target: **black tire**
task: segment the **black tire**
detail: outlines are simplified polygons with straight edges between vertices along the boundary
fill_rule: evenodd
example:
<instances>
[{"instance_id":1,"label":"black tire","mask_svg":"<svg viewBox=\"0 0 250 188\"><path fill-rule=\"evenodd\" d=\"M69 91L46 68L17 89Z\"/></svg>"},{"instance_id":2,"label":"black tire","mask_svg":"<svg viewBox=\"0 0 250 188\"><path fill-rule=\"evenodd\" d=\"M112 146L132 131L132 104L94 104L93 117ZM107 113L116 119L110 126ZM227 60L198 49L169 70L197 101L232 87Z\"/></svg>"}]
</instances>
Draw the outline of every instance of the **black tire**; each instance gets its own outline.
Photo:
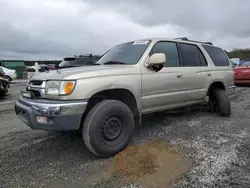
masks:
<instances>
[{"instance_id":1,"label":"black tire","mask_svg":"<svg viewBox=\"0 0 250 188\"><path fill-rule=\"evenodd\" d=\"M110 157L121 151L126 148L130 141L135 126L134 117L132 112L128 106L120 101L114 100L104 100L95 105L88 113L84 121L82 135L86 146L91 152L100 157Z\"/></svg>"},{"instance_id":2,"label":"black tire","mask_svg":"<svg viewBox=\"0 0 250 188\"><path fill-rule=\"evenodd\" d=\"M231 114L231 106L229 98L225 90L221 89L217 88L219 89L214 89L211 94L209 103L210 107L210 111L215 112L221 116L224 117L229 117Z\"/></svg>"}]
</instances>

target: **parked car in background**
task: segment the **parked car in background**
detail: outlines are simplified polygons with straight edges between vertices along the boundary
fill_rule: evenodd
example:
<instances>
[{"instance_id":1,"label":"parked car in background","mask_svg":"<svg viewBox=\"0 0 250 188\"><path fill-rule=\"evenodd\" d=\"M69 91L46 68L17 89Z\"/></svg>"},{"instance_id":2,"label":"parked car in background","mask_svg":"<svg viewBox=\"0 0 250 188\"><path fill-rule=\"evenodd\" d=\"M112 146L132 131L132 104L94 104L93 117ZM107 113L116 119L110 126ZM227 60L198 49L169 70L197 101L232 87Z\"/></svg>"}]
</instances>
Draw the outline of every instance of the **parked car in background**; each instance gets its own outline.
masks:
<instances>
[{"instance_id":1,"label":"parked car in background","mask_svg":"<svg viewBox=\"0 0 250 188\"><path fill-rule=\"evenodd\" d=\"M35 66L26 66L25 71L30 72L35 72Z\"/></svg>"},{"instance_id":2,"label":"parked car in background","mask_svg":"<svg viewBox=\"0 0 250 188\"><path fill-rule=\"evenodd\" d=\"M250 59L249 61L245 60L247 61L243 61L237 66L239 67L235 67L234 70L235 74L234 81L235 84L250 84Z\"/></svg>"},{"instance_id":3,"label":"parked car in background","mask_svg":"<svg viewBox=\"0 0 250 188\"><path fill-rule=\"evenodd\" d=\"M15 79L17 78L16 70L14 70L3 67L0 66L1 70L2 69L6 76L6 78L8 81L9 82L10 82Z\"/></svg>"},{"instance_id":4,"label":"parked car in background","mask_svg":"<svg viewBox=\"0 0 250 188\"><path fill-rule=\"evenodd\" d=\"M240 67L242 63L249 61L250 61L250 59L243 59L238 62L238 66Z\"/></svg>"},{"instance_id":5,"label":"parked car in background","mask_svg":"<svg viewBox=\"0 0 250 188\"><path fill-rule=\"evenodd\" d=\"M75 57L68 57L64 58L62 62L58 65L58 68L76 67L83 66L92 65L96 63L101 57L101 55L95 55L89 54L91 55L83 55Z\"/></svg>"},{"instance_id":6,"label":"parked car in background","mask_svg":"<svg viewBox=\"0 0 250 188\"><path fill-rule=\"evenodd\" d=\"M234 64L234 66L233 67L239 66L238 65L240 62L240 58L230 58L230 62Z\"/></svg>"},{"instance_id":7,"label":"parked car in background","mask_svg":"<svg viewBox=\"0 0 250 188\"><path fill-rule=\"evenodd\" d=\"M5 73L1 67L0 69L0 77L2 77L6 79L7 79L7 77Z\"/></svg>"},{"instance_id":8,"label":"parked car in background","mask_svg":"<svg viewBox=\"0 0 250 188\"><path fill-rule=\"evenodd\" d=\"M38 65L40 66L39 71L40 72L50 71L56 69L56 65L54 64L40 64L42 65Z\"/></svg>"},{"instance_id":9,"label":"parked car in background","mask_svg":"<svg viewBox=\"0 0 250 188\"><path fill-rule=\"evenodd\" d=\"M2 68L0 68L0 98L2 98L7 92L8 94L8 90L7 88L9 87L9 83L7 79L6 79L7 77L4 72Z\"/></svg>"},{"instance_id":10,"label":"parked car in background","mask_svg":"<svg viewBox=\"0 0 250 188\"><path fill-rule=\"evenodd\" d=\"M232 68L233 68L237 67L237 63L236 65L232 60L229 60L231 64Z\"/></svg>"},{"instance_id":11,"label":"parked car in background","mask_svg":"<svg viewBox=\"0 0 250 188\"><path fill-rule=\"evenodd\" d=\"M13 60L3 60L1 61L0 62L0 66L8 69L15 70L16 72L16 78L22 78L22 76L25 71L25 65L23 61Z\"/></svg>"}]
</instances>

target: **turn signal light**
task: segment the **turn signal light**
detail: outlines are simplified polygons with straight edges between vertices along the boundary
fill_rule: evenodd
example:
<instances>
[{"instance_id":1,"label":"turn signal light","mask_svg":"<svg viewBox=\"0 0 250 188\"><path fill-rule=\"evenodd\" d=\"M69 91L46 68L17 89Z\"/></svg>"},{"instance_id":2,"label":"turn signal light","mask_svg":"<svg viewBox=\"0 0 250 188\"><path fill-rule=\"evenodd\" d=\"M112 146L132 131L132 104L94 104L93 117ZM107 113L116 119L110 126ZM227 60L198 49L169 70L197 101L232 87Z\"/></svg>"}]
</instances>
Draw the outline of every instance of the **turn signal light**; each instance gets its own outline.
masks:
<instances>
[{"instance_id":1,"label":"turn signal light","mask_svg":"<svg viewBox=\"0 0 250 188\"><path fill-rule=\"evenodd\" d=\"M74 82L69 81L65 83L64 89L64 93L66 94L70 94L72 91L74 87Z\"/></svg>"}]
</instances>

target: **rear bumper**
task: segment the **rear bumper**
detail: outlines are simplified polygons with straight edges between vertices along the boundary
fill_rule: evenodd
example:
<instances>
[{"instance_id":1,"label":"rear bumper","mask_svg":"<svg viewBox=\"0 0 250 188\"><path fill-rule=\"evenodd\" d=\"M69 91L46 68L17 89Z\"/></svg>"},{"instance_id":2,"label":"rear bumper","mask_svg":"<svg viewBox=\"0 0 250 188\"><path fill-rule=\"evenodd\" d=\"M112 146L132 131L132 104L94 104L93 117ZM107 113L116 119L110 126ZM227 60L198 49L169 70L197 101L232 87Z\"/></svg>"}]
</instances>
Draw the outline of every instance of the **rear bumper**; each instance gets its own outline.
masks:
<instances>
[{"instance_id":1,"label":"rear bumper","mask_svg":"<svg viewBox=\"0 0 250 188\"><path fill-rule=\"evenodd\" d=\"M23 97L19 97L21 98L15 103L15 112L23 122L33 129L53 131L66 131L77 130L80 128L82 117L87 105L87 101L63 101L41 100L35 100L27 99ZM47 117L48 120L47 123L38 123L36 117L38 116Z\"/></svg>"}]
</instances>

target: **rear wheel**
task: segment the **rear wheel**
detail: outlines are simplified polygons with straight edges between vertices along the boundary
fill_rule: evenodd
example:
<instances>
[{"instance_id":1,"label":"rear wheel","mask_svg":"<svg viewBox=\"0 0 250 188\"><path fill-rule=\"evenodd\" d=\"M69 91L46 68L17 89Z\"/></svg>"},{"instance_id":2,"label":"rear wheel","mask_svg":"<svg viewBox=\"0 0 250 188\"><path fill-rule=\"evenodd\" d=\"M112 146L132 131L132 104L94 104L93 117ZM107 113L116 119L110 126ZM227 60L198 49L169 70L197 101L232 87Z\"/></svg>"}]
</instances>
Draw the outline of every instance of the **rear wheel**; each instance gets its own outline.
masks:
<instances>
[{"instance_id":1,"label":"rear wheel","mask_svg":"<svg viewBox=\"0 0 250 188\"><path fill-rule=\"evenodd\" d=\"M128 106L120 101L114 100L104 100L95 105L88 113L84 122L83 129L82 133L84 141L88 149L93 153L98 156L103 157L110 157L121 151L126 148L130 141L134 127L134 117L132 112Z\"/></svg>"},{"instance_id":2,"label":"rear wheel","mask_svg":"<svg viewBox=\"0 0 250 188\"><path fill-rule=\"evenodd\" d=\"M210 96L209 107L210 105L210 110L211 112L215 112L219 114L220 116L227 117L231 115L231 106L229 98L226 92L222 89L218 89L220 88L213 90Z\"/></svg>"}]
</instances>

